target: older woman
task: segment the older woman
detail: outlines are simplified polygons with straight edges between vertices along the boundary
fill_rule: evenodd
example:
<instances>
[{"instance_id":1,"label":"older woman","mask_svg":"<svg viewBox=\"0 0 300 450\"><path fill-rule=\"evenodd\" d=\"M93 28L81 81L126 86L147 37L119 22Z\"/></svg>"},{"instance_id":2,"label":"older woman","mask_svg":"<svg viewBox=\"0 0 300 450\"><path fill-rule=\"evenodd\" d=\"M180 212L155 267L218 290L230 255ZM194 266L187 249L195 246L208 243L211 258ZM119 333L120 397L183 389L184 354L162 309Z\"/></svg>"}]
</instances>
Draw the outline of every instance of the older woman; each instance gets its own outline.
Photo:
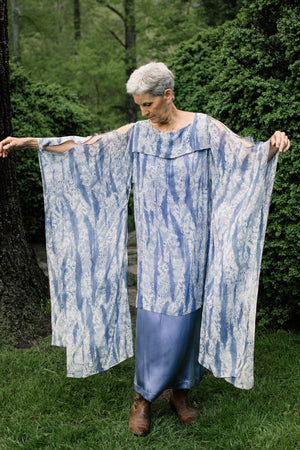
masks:
<instances>
[{"instance_id":1,"label":"older woman","mask_svg":"<svg viewBox=\"0 0 300 450\"><path fill-rule=\"evenodd\" d=\"M288 150L290 143L284 132L275 132L268 142L255 145L231 132L225 125L206 115L178 110L174 103L174 76L163 63L151 63L137 69L128 80L127 89L148 119L102 136L95 136L83 145L84 138L72 137L57 139L8 138L0 143L0 155L5 156L11 148L33 147L65 153L62 159L45 152L40 152L45 195L48 257L52 290L53 344L67 346L68 376L85 376L102 371L132 355L126 288L126 206L131 183L133 184L138 255L138 274L135 391L128 428L136 435L145 436L150 430L150 403L166 388L172 389L170 403L183 423L192 424L197 416L188 399L189 389L200 382L204 367L238 387L248 389L253 385L253 348L256 301L261 255L268 208L276 165L275 152Z\"/></svg>"},{"instance_id":2,"label":"older woman","mask_svg":"<svg viewBox=\"0 0 300 450\"><path fill-rule=\"evenodd\" d=\"M253 145L230 132L224 125L205 115L178 110L174 104L174 76L163 63L150 63L133 72L127 84L127 91L132 94L142 113L148 120L136 124L130 138L129 147L134 155L134 198L139 261L137 330L136 347L135 401L131 413L129 427L135 434L145 434L149 429L149 405L164 388L172 388L171 405L184 423L193 423L197 415L188 400L188 390L199 382L203 370L198 361L200 340L200 362L206 367L211 368L216 375L237 379L240 375L236 359L243 353L243 349L237 350L238 327L247 327L250 319L253 328L253 314L258 276L257 259L245 261L237 256L242 247L242 235L252 244L251 253L256 256L260 251L246 227L256 226L247 224L259 219L260 210L255 208L255 201L263 202L260 184L264 185L267 158L271 160L277 150L286 151L290 144L284 133L276 132L269 143L258 150ZM244 280L241 271L256 273L256 281L248 292L249 281ZM218 359L222 353L219 347L223 348L223 359L234 359L233 363L223 370ZM203 302L206 302L201 336L203 343L199 338ZM226 199L226 191L231 187L240 191ZM262 179L250 185L255 170ZM264 152L264 163L259 165L257 155ZM224 292L226 289L245 291L237 294ZM251 154L252 161L247 169L243 166ZM237 325L231 317L241 314ZM242 304L246 293L253 297ZM237 238L240 242L240 249L234 248ZM245 215L239 224L238 215ZM214 308L217 317L211 316ZM236 227L231 235L230 227ZM251 196L245 191L250 188ZM238 206L246 211L238 211ZM223 272L224 277L217 276ZM212 343L217 338L218 343Z\"/></svg>"}]
</instances>

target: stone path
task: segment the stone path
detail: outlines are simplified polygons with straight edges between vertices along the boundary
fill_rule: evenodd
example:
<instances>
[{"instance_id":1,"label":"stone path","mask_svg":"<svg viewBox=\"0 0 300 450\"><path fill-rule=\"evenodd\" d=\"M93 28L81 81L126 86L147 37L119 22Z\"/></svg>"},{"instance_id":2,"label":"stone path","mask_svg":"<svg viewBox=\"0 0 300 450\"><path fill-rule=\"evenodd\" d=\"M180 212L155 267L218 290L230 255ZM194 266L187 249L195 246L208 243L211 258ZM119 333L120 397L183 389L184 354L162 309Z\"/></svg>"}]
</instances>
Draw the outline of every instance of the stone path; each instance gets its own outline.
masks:
<instances>
[{"instance_id":1,"label":"stone path","mask_svg":"<svg viewBox=\"0 0 300 450\"><path fill-rule=\"evenodd\" d=\"M134 321L136 317L136 309L135 304L136 306L137 282L137 257L136 240L136 236L135 232L131 232L128 236L127 250L128 258L128 286L129 302L132 320Z\"/></svg>"}]
</instances>

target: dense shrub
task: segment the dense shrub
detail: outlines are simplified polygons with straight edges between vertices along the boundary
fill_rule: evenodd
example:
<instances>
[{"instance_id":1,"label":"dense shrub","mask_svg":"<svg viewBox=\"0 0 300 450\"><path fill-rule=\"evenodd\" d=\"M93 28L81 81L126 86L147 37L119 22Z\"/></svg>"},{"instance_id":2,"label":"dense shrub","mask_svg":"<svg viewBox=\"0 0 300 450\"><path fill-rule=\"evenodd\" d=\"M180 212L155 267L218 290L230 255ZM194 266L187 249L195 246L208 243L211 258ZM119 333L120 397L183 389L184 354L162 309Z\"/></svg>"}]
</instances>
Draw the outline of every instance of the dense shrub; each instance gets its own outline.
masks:
<instances>
[{"instance_id":1,"label":"dense shrub","mask_svg":"<svg viewBox=\"0 0 300 450\"><path fill-rule=\"evenodd\" d=\"M77 97L67 90L57 85L31 82L20 67L12 65L11 70L11 96L13 115L12 121L14 135L18 137L29 136L39 137L72 135L76 134L86 136L91 133L91 117L86 108L80 105ZM17 153L17 175L24 225L30 240L44 239L43 195L37 151L26 151Z\"/></svg>"},{"instance_id":2,"label":"dense shrub","mask_svg":"<svg viewBox=\"0 0 300 450\"><path fill-rule=\"evenodd\" d=\"M183 109L208 113L222 121L235 131L244 136L252 135L255 140L266 140L278 129L284 130L291 137L292 149L286 155L280 155L278 168L272 200L263 257L258 306L258 315L261 324L277 326L296 324L299 320L300 272L300 203L299 178L300 171L299 148L300 135L299 124L299 104L300 30L299 26L300 8L296 1L262 0L246 1L236 20L227 23L215 29L202 32L191 41L183 43L170 58L169 65L175 74L177 106Z\"/></svg>"}]
</instances>

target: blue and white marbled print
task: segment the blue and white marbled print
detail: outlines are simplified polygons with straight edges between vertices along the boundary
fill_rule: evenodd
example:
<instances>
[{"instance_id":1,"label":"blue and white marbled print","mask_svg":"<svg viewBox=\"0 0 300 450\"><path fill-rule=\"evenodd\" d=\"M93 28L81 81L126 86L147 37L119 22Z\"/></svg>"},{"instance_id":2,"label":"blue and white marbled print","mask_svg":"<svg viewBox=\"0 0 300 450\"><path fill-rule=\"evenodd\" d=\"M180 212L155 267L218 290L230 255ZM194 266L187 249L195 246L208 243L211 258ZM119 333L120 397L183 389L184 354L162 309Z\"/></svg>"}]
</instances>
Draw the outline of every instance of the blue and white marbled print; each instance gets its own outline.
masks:
<instances>
[{"instance_id":1,"label":"blue and white marbled print","mask_svg":"<svg viewBox=\"0 0 300 450\"><path fill-rule=\"evenodd\" d=\"M127 287L127 255L126 251L127 229L127 208L131 179L131 156L126 149L128 136L112 132L90 145L78 145L64 154L45 152L39 152L44 187L47 253L52 304L52 344L67 347L67 375L73 377L84 377L103 371L132 356L132 336ZM78 144L88 138L71 137L63 138L39 139L40 149L48 145L55 145L70 139Z\"/></svg>"},{"instance_id":2,"label":"blue and white marbled print","mask_svg":"<svg viewBox=\"0 0 300 450\"><path fill-rule=\"evenodd\" d=\"M187 314L203 306L199 362L219 377L223 377L236 386L247 389L253 385L253 358L256 303L261 257L268 210L277 157L267 164L269 142L246 147L230 130L224 131L206 115L197 114L192 124L176 132L160 132L151 127L148 121L138 122L128 135L109 134L92 145L79 145L64 155L40 154L45 190L47 241L49 266L56 260L51 290L54 316L54 344L67 346L68 360L68 375L73 376L86 376L109 367L131 355L131 337L126 300L126 212L131 172L134 191L138 254L138 286L137 307L158 313L177 316ZM69 184L71 192L76 192L59 211L60 219L56 219L59 200L57 189L63 179L62 193ZM100 314L90 307L87 314L85 305L93 304L97 289L94 279L99 283L101 293L98 306ZM105 267L109 266L109 277L100 265L92 264L95 247ZM100 191L97 195L84 187L89 181ZM117 320L118 338L110 336L115 325L113 320ZM50 196L47 191L48 185L57 184ZM106 215L115 217L113 227ZM65 224L63 234L56 222ZM84 211L85 220L80 219L79 211ZM50 142L41 140L41 148ZM98 222L104 232L99 234ZM82 267L88 268L82 277ZM62 256L56 257L62 247ZM108 321L106 309L111 312ZM120 164L120 154L125 161ZM51 145L59 142L52 139ZM61 297L59 289L65 292Z\"/></svg>"},{"instance_id":3,"label":"blue and white marbled print","mask_svg":"<svg viewBox=\"0 0 300 450\"><path fill-rule=\"evenodd\" d=\"M212 371L215 376L224 378L239 388L248 389L253 386L253 367L255 320L259 275L264 238L271 195L276 168L278 154L268 164L269 141L247 147L235 136L219 129L217 125L210 121L209 129L211 148L210 174L212 182L211 202L212 206L207 273L206 277L200 343L200 353L199 362Z\"/></svg>"},{"instance_id":4,"label":"blue and white marbled print","mask_svg":"<svg viewBox=\"0 0 300 450\"><path fill-rule=\"evenodd\" d=\"M138 284L137 307L151 311L175 316L187 314L203 306L199 362L216 376L225 378L236 386L247 389L253 386L253 357L256 304L262 251L269 204L276 167L277 156L267 164L269 142L245 146L237 136L229 130L225 131L204 114L197 114L192 124L180 130L172 132L159 132L146 121L136 124L129 141L129 148L134 155L133 164L133 177L138 254Z\"/></svg>"},{"instance_id":5,"label":"blue and white marbled print","mask_svg":"<svg viewBox=\"0 0 300 450\"><path fill-rule=\"evenodd\" d=\"M191 125L174 132L160 132L152 127L148 121L138 123L132 133L129 142L130 151L134 153L133 170L134 201L138 256L138 286L137 307L154 312L177 316L187 314L202 307L209 234L211 185L209 175L209 146L206 116L197 115Z\"/></svg>"}]
</instances>

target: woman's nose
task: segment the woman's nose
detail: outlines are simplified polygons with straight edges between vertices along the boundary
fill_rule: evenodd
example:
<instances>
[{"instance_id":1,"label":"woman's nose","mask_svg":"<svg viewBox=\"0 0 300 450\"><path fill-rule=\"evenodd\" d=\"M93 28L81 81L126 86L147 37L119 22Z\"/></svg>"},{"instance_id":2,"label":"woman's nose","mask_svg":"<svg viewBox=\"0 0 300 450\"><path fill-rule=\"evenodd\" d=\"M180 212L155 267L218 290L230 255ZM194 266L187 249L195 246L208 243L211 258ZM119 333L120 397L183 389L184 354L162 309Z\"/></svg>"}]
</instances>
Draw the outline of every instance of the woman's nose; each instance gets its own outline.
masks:
<instances>
[{"instance_id":1,"label":"woman's nose","mask_svg":"<svg viewBox=\"0 0 300 450\"><path fill-rule=\"evenodd\" d=\"M149 114L149 112L147 108L141 106L141 110L142 116L148 116Z\"/></svg>"}]
</instances>

